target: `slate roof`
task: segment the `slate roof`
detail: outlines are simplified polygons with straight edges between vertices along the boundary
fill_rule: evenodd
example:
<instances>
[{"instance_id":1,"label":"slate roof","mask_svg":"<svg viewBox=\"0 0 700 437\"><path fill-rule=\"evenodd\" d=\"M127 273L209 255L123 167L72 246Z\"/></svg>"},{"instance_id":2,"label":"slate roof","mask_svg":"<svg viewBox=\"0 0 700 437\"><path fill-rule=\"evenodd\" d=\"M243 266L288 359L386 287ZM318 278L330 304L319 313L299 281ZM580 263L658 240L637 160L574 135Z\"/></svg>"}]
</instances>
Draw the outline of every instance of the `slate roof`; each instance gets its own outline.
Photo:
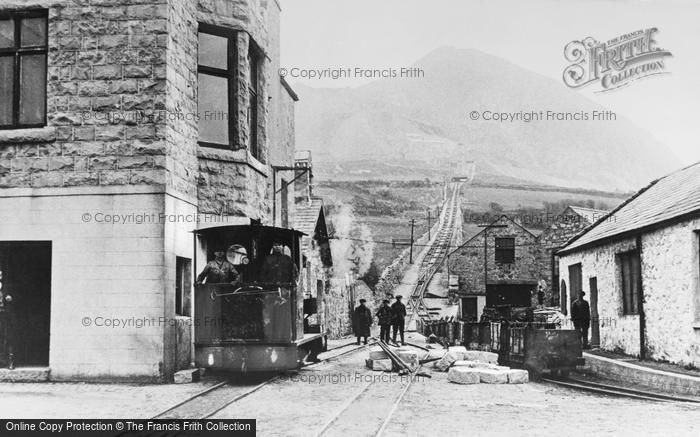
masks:
<instances>
[{"instance_id":1,"label":"slate roof","mask_svg":"<svg viewBox=\"0 0 700 437\"><path fill-rule=\"evenodd\" d=\"M569 206L569 208L576 214L584 218L588 223L594 223L598 220L607 215L611 211L605 210L595 209L582 207L578 206Z\"/></svg>"},{"instance_id":2,"label":"slate roof","mask_svg":"<svg viewBox=\"0 0 700 437\"><path fill-rule=\"evenodd\" d=\"M604 243L610 239L643 230L683 216L700 213L700 161L694 164L654 181L608 214L601 218L593 225L570 241L559 253L564 254L580 248Z\"/></svg>"},{"instance_id":3,"label":"slate roof","mask_svg":"<svg viewBox=\"0 0 700 437\"><path fill-rule=\"evenodd\" d=\"M313 237L322 207L324 202L320 199L311 199L311 201L303 200L295 204L295 214L294 229L302 232L311 237Z\"/></svg>"}]
</instances>

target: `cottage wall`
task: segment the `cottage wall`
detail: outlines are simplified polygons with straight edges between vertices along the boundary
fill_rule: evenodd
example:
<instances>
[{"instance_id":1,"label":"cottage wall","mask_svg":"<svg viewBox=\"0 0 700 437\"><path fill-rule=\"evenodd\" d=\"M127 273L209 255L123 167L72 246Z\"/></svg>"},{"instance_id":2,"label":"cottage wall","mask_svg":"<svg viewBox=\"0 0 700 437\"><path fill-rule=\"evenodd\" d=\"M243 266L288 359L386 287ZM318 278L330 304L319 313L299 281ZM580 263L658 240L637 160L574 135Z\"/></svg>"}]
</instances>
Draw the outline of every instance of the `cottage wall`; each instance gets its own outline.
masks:
<instances>
[{"instance_id":1,"label":"cottage wall","mask_svg":"<svg viewBox=\"0 0 700 437\"><path fill-rule=\"evenodd\" d=\"M647 357L683 364L700 365L700 332L697 321L700 259L698 253L698 230L700 226L700 219L695 219L647 233L642 235L642 254L641 261L645 319L646 347ZM623 315L621 284L617 254L637 248L635 239L631 238L601 246L577 251L560 258L561 278L567 283L567 303L571 293L568 267L581 262L584 291L589 291L589 278L596 277L598 286L598 310L600 318L600 344L603 349L634 355L640 355L639 324L639 315Z\"/></svg>"}]
</instances>

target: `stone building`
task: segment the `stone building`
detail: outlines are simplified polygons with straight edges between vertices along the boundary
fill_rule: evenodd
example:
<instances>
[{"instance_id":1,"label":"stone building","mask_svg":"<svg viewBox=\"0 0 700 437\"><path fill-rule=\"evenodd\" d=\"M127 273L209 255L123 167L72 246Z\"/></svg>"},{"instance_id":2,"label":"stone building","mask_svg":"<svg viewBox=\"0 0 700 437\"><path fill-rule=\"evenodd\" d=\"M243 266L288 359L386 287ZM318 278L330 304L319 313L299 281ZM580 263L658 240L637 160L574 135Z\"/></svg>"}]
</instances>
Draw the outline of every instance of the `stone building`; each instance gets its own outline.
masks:
<instances>
[{"instance_id":1,"label":"stone building","mask_svg":"<svg viewBox=\"0 0 700 437\"><path fill-rule=\"evenodd\" d=\"M484 226L482 231L466 241L448 255L447 263L450 277L458 276L458 292L461 308L462 319L479 319L485 306L505 305L522 306L531 306L540 280L546 277L548 273L536 235L508 217L504 215Z\"/></svg>"},{"instance_id":2,"label":"stone building","mask_svg":"<svg viewBox=\"0 0 700 437\"><path fill-rule=\"evenodd\" d=\"M591 341L603 349L686 365L700 366L700 162L653 182L579 235L558 252L562 290L568 305L582 290L587 292L592 314Z\"/></svg>"},{"instance_id":3,"label":"stone building","mask_svg":"<svg viewBox=\"0 0 700 437\"><path fill-rule=\"evenodd\" d=\"M191 361L191 280L207 259L201 243L196 246L191 232L198 227L256 222L283 225L293 222L293 190L276 191L294 177L285 169L294 164L293 104L296 96L279 77L279 3L275 0L93 0L4 0L0 5L0 269L3 274L3 295L14 295L12 305L21 326L9 335L15 339L14 357L17 365L35 365L50 370L51 379L91 379L166 380ZM198 266L191 261L196 250Z\"/></svg>"},{"instance_id":4,"label":"stone building","mask_svg":"<svg viewBox=\"0 0 700 437\"><path fill-rule=\"evenodd\" d=\"M541 292L542 304L549 306L559 306L566 315L567 307L565 300L561 298L559 271L559 261L556 251L564 247L566 243L591 225L609 213L609 211L573 206L568 206L562 213L551 217L547 216L547 221L552 223L538 237L538 241L543 252L543 260L549 263L550 273L546 280L546 285Z\"/></svg>"}]
</instances>

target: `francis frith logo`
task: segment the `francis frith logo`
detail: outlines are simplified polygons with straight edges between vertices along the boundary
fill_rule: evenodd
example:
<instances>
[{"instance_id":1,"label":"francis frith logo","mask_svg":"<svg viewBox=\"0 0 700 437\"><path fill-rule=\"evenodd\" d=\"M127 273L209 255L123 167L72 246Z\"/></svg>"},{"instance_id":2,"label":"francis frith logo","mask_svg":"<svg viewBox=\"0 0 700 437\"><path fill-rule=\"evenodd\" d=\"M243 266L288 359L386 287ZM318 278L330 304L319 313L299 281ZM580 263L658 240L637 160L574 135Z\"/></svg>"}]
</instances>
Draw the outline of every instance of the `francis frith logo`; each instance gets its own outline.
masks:
<instances>
[{"instance_id":1,"label":"francis frith logo","mask_svg":"<svg viewBox=\"0 0 700 437\"><path fill-rule=\"evenodd\" d=\"M587 85L596 84L601 88L597 92L604 92L620 88L628 85L636 80L654 75L669 73L666 69L665 57L673 55L667 50L658 47L655 38L658 28L649 28L628 33L604 42L600 42L591 37L570 42L565 48L565 56L567 61L572 63L564 69L563 78L566 85L572 88L579 88Z\"/></svg>"}]
</instances>

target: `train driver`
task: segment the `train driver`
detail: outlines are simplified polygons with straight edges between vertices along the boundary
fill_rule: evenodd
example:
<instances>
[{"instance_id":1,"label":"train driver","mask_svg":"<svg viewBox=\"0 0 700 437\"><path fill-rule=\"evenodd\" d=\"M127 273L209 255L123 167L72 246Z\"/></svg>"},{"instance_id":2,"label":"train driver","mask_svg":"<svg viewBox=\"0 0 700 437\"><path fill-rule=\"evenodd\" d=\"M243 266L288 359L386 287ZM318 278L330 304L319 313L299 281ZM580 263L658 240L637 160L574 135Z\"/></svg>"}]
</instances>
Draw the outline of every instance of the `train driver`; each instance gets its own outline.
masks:
<instances>
[{"instance_id":1,"label":"train driver","mask_svg":"<svg viewBox=\"0 0 700 437\"><path fill-rule=\"evenodd\" d=\"M233 264L226 259L226 253L224 249L220 247L217 247L214 252L215 259L208 262L203 271L198 276L196 282L198 284L205 282L208 284L221 283L231 283L233 284L239 282L240 276Z\"/></svg>"},{"instance_id":2,"label":"train driver","mask_svg":"<svg viewBox=\"0 0 700 437\"><path fill-rule=\"evenodd\" d=\"M299 272L292 258L284 253L284 246L280 241L274 241L272 251L264 260L260 272L260 281L267 283L296 283Z\"/></svg>"}]
</instances>

